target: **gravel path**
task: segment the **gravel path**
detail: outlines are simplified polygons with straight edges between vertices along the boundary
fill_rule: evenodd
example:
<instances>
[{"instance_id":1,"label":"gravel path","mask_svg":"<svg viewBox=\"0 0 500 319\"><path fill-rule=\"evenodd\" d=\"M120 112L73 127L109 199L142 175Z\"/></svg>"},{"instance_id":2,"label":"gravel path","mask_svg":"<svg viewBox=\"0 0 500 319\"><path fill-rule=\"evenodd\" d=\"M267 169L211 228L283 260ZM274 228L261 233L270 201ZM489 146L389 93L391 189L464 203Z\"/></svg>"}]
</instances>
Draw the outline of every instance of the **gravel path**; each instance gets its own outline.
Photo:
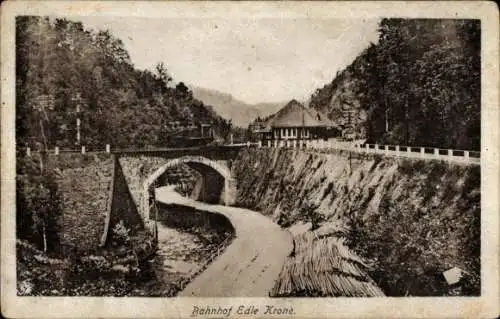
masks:
<instances>
[{"instance_id":1,"label":"gravel path","mask_svg":"<svg viewBox=\"0 0 500 319\"><path fill-rule=\"evenodd\" d=\"M290 233L279 226L270 219L257 212L245 209L227 206L205 204L181 196L170 187L164 187L156 189L156 200L168 204L177 204L192 207L196 209L223 214L230 220L236 230L236 237L224 253L213 261L206 270L193 280L178 296L214 297L267 297L275 282L281 270L286 258L292 250L292 238Z\"/></svg>"}]
</instances>

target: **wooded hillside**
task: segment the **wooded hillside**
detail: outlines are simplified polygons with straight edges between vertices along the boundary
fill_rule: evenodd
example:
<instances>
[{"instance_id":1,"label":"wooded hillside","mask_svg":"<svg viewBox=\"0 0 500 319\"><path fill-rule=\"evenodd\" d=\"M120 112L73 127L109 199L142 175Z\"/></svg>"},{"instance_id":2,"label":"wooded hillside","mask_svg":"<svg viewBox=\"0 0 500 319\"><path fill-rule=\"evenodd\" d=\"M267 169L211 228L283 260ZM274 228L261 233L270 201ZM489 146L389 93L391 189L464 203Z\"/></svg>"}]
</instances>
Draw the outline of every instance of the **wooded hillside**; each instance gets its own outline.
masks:
<instances>
[{"instance_id":1,"label":"wooded hillside","mask_svg":"<svg viewBox=\"0 0 500 319\"><path fill-rule=\"evenodd\" d=\"M342 108L355 109L358 116L353 119L358 133L364 130L369 142L384 144L392 144L475 150L480 150L480 111L481 107L480 58L480 50L481 28L479 20L405 19L383 19L379 25L379 40L377 44L371 44L345 69L338 73L332 82L319 89L312 95L310 105L325 112L332 119L336 121L343 116Z\"/></svg>"},{"instance_id":2,"label":"wooded hillside","mask_svg":"<svg viewBox=\"0 0 500 319\"><path fill-rule=\"evenodd\" d=\"M53 20L41 17L21 16L16 19L16 132L18 145L35 145L43 142L44 135L49 146L74 147L76 142L76 121L78 108L81 121L81 145L103 148L108 143L115 147L123 147L155 145L165 145L166 124L170 121L181 121L195 124L212 122L218 136L226 136L231 126L201 102L193 98L192 93L182 82L173 87L173 81L163 63L158 63L154 72L135 69L121 40L116 38L108 31L86 29L81 23L60 19Z\"/></svg>"}]
</instances>

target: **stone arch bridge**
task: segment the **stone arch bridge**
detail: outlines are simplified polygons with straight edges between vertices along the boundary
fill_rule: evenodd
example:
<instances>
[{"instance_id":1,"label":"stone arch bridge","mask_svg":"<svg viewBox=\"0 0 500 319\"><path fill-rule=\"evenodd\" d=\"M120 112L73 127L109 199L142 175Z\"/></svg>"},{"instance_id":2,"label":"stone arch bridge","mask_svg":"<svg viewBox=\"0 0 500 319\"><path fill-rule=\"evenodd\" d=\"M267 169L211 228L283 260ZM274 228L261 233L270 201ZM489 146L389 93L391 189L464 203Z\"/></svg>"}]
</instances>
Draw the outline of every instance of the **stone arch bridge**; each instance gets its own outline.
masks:
<instances>
[{"instance_id":1,"label":"stone arch bridge","mask_svg":"<svg viewBox=\"0 0 500 319\"><path fill-rule=\"evenodd\" d=\"M145 225L150 221L150 214L152 206L155 201L155 188L161 186L163 181L162 177L168 169L184 164L198 172L201 178L197 181L195 199L206 202L229 205L234 204L237 188L236 182L232 170L232 162L244 146L216 146L212 147L204 147L167 149L118 151L114 153L120 161L132 161L137 165L153 161L147 172L137 173L134 175L144 175L139 178L135 186L129 187L135 200L138 212Z\"/></svg>"},{"instance_id":2,"label":"stone arch bridge","mask_svg":"<svg viewBox=\"0 0 500 319\"><path fill-rule=\"evenodd\" d=\"M178 166L184 163L201 174L201 179L198 183L196 198L202 201L215 203L220 202L226 205L230 205L234 204L237 189L235 180L227 160L212 160L203 156L183 156L178 158L172 159L154 171L143 183L143 192L142 211L147 213L149 211L151 192L151 186L156 184L158 180L169 168ZM222 186L219 191L211 192L209 188L214 186L214 180L218 181ZM149 218L149 216L144 217Z\"/></svg>"}]
</instances>

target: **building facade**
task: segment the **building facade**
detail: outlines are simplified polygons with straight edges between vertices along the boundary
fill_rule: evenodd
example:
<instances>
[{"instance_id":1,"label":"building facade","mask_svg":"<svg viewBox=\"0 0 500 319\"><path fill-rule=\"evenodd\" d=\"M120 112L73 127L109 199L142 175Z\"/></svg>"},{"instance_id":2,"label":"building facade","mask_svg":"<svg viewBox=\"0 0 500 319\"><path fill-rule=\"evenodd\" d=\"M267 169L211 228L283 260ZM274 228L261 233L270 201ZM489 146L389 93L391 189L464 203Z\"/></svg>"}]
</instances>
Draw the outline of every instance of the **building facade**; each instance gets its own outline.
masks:
<instances>
[{"instance_id":1,"label":"building facade","mask_svg":"<svg viewBox=\"0 0 500 319\"><path fill-rule=\"evenodd\" d=\"M264 125L260 125L258 129L254 132L259 134L259 138L263 146L274 147L305 147L307 142L311 140L317 140L326 139L339 136L341 133L338 127L324 115L314 109L306 108L297 101L293 100L279 111Z\"/></svg>"}]
</instances>

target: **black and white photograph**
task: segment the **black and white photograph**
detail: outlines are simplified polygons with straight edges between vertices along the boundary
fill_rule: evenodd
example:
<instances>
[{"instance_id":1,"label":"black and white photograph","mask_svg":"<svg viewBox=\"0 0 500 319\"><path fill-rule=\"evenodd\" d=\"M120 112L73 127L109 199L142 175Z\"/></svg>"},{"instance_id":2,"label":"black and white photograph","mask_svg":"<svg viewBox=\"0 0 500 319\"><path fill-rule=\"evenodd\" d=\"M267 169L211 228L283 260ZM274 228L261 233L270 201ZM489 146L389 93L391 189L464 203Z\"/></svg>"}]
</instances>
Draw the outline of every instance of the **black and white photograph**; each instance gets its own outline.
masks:
<instances>
[{"instance_id":1,"label":"black and white photograph","mask_svg":"<svg viewBox=\"0 0 500 319\"><path fill-rule=\"evenodd\" d=\"M485 165L492 169L484 132L486 127L484 106L485 22L479 16L413 17L386 15L348 16L280 15L280 5L273 6L273 14L255 14L267 5L261 2L252 13L239 15L230 10L201 15L139 15L76 13L75 8L14 15L12 101L12 204L8 210L12 219L13 279L17 301L32 297L108 298L144 301L194 300L179 317L307 317L290 300L330 302L347 297L362 304L364 300L404 300L422 297L455 297L458 302L485 297L484 263L498 255L484 257L485 211L495 214L498 208L485 203L485 175ZM267 302L213 302L221 297L236 298L260 297ZM4 181L4 142L2 138L2 185ZM488 106L498 109L498 100ZM498 60L492 72L498 74Z\"/></svg>"}]
</instances>

